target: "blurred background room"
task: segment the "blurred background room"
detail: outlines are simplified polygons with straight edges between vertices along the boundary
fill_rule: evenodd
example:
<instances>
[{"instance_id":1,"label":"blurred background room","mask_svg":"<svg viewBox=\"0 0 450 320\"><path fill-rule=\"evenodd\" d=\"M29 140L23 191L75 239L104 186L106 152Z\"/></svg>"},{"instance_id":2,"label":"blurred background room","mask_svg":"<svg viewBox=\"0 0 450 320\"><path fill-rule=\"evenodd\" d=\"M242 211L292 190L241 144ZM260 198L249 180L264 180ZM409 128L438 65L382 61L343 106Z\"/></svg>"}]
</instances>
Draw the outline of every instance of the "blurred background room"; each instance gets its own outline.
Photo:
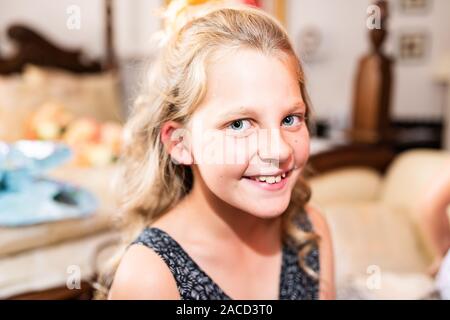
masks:
<instances>
[{"instance_id":1,"label":"blurred background room","mask_svg":"<svg viewBox=\"0 0 450 320\"><path fill-rule=\"evenodd\" d=\"M450 0L239 0L271 12L285 25L304 65L313 112L310 166L306 173L313 190L312 201L322 209L330 225L334 245L337 291L339 299L439 299L431 266L436 256L421 225L421 202L427 188L436 176L450 169ZM115 227L116 200L112 192L121 149L123 127L148 65L156 51L151 37L161 29L163 22L158 13L171 0L0 0L0 299L91 299L96 277L121 235Z\"/></svg>"}]
</instances>

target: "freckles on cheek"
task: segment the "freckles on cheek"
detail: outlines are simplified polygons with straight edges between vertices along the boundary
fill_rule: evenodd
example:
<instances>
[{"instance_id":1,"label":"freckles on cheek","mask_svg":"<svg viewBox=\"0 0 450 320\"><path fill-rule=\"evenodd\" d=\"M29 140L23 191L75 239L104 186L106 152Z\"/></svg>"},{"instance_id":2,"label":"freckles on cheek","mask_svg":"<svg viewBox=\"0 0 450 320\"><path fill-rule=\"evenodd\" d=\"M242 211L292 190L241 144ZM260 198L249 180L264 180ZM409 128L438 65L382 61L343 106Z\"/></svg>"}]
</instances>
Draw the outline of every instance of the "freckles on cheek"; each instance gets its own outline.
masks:
<instances>
[{"instance_id":1,"label":"freckles on cheek","mask_svg":"<svg viewBox=\"0 0 450 320\"><path fill-rule=\"evenodd\" d=\"M308 135L307 137L304 136L294 139L293 146L295 157L297 161L303 164L306 163L309 157L310 149L310 143Z\"/></svg>"}]
</instances>

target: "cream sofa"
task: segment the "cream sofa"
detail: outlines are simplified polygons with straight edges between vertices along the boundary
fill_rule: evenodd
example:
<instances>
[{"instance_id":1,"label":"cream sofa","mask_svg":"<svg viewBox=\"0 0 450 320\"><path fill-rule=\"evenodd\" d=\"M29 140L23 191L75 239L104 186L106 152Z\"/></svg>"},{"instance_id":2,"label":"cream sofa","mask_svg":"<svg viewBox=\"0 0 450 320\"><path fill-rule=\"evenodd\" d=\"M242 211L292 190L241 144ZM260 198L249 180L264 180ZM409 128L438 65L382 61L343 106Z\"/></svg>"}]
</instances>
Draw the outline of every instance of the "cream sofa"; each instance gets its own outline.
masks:
<instances>
[{"instance_id":1,"label":"cream sofa","mask_svg":"<svg viewBox=\"0 0 450 320\"><path fill-rule=\"evenodd\" d=\"M310 179L313 194L312 200L323 212L329 224L334 245L337 297L343 299L417 299L434 297L434 279L427 275L426 270L433 258L430 248L418 226L420 214L416 208L423 192L432 181L432 177L442 170L450 170L444 163L450 163L450 153L436 150L416 150L403 153L395 159L383 176L373 169L360 167L350 167L323 174Z\"/></svg>"}]
</instances>

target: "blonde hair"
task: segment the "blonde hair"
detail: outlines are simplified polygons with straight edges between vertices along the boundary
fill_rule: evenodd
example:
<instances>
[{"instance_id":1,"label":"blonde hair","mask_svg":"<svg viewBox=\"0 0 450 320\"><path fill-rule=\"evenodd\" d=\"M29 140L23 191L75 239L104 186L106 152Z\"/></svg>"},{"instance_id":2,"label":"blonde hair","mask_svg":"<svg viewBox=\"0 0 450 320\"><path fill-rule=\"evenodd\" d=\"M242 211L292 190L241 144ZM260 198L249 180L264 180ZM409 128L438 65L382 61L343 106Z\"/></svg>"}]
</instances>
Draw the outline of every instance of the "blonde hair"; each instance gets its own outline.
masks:
<instances>
[{"instance_id":1,"label":"blonde hair","mask_svg":"<svg viewBox=\"0 0 450 320\"><path fill-rule=\"evenodd\" d=\"M127 137L121 160L122 170L118 187L120 192L121 222L125 232L122 246L109 269L100 278L101 285L109 289L117 265L126 248L135 238L142 229L178 203L191 189L193 182L191 167L173 164L160 139L160 131L163 124L172 120L186 125L189 121L190 117L205 95L207 65L214 54L230 50L245 49L255 50L268 55L281 55L294 58L297 65L299 85L309 113L309 102L306 91L302 67L294 51L286 31L274 18L260 10L247 7L226 7L213 10L184 24L181 28L172 34L169 41L163 47L150 71L148 85L144 87L143 94L136 100L132 114L126 125ZM301 231L294 220L305 213L304 207L310 197L310 190L304 179L300 178L293 189L290 204L282 216L282 227L284 240L293 239L299 248L300 263L311 275L316 275L303 261L310 247L317 244L318 236L313 232Z\"/></svg>"}]
</instances>

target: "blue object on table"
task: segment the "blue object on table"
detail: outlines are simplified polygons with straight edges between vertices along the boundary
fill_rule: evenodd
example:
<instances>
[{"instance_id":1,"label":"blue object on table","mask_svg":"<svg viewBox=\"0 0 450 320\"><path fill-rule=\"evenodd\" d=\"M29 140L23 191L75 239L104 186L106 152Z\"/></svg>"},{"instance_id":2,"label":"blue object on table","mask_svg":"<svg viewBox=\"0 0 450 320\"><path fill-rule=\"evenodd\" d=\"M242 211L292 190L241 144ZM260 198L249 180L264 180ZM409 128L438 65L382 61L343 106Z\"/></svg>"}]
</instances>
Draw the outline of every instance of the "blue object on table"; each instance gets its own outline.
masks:
<instances>
[{"instance_id":1,"label":"blue object on table","mask_svg":"<svg viewBox=\"0 0 450 320\"><path fill-rule=\"evenodd\" d=\"M60 165L69 159L72 154L70 149L66 144L44 141L28 141L24 140L11 144L0 142L0 226L13 227L66 219L81 218L94 212L98 206L97 200L91 192L75 186L43 177L45 171Z\"/></svg>"}]
</instances>

